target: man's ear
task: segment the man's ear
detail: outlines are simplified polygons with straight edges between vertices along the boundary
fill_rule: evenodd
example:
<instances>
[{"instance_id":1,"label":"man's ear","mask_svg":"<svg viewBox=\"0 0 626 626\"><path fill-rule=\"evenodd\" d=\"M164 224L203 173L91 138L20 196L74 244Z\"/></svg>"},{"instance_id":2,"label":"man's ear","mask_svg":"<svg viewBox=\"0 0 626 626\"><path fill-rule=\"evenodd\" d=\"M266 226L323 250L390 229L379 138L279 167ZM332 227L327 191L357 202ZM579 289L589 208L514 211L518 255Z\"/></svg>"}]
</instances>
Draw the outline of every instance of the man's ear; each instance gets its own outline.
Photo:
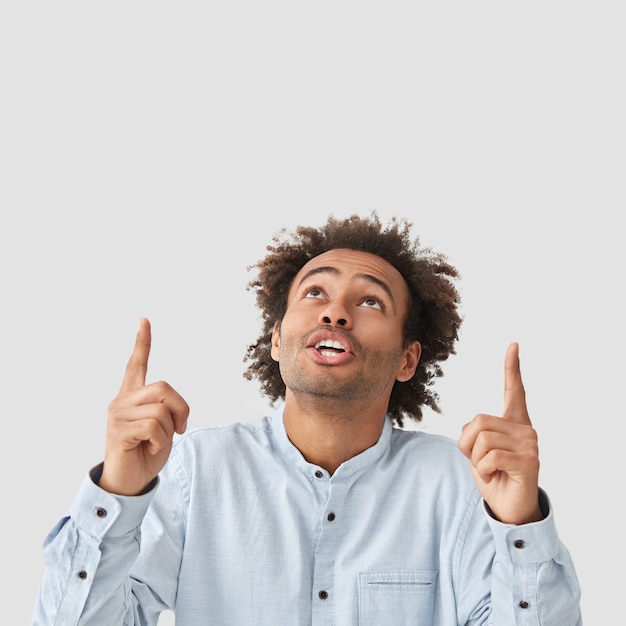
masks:
<instances>
[{"instance_id":1,"label":"man's ear","mask_svg":"<svg viewBox=\"0 0 626 626\"><path fill-rule=\"evenodd\" d=\"M404 355L397 374L396 380L400 382L405 382L411 379L415 373L418 364L421 356L422 349L419 341L415 340L404 350Z\"/></svg>"},{"instance_id":2,"label":"man's ear","mask_svg":"<svg viewBox=\"0 0 626 626\"><path fill-rule=\"evenodd\" d=\"M280 324L277 320L274 325L272 333L271 344L271 356L277 363L279 360L280 334Z\"/></svg>"}]
</instances>

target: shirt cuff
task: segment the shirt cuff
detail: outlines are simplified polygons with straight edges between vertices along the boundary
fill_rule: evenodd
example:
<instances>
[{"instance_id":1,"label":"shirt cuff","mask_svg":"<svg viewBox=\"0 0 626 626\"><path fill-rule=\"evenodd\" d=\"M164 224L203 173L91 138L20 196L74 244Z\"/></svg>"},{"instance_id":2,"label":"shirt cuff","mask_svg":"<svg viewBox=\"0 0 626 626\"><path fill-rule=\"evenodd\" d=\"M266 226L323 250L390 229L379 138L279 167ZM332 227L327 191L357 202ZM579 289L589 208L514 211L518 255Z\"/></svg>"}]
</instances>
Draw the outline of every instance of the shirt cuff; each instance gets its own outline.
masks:
<instances>
[{"instance_id":1,"label":"shirt cuff","mask_svg":"<svg viewBox=\"0 0 626 626\"><path fill-rule=\"evenodd\" d=\"M545 562L556 558L560 544L549 499L546 493L540 489L540 506L545 515L544 519L539 521L520 525L502 523L490 515L486 507L485 510L486 516L494 537L497 555L507 555L507 560L520 565Z\"/></svg>"},{"instance_id":2,"label":"shirt cuff","mask_svg":"<svg viewBox=\"0 0 626 626\"><path fill-rule=\"evenodd\" d=\"M136 530L141 524L158 486L158 477L154 482L154 487L138 496L123 496L109 493L98 486L96 481L101 473L102 469L102 463L92 469L84 479L70 509L70 515L80 529L97 539L101 539L105 536L123 536Z\"/></svg>"}]
</instances>

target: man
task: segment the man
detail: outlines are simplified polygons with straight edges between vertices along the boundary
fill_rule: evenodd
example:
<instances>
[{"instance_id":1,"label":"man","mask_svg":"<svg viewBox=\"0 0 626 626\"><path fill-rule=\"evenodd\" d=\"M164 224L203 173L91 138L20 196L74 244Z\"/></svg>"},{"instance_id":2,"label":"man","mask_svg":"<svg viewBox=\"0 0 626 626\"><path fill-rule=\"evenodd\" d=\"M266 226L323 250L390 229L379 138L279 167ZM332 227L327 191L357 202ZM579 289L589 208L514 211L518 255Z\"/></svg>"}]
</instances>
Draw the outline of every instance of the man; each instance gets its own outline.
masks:
<instances>
[{"instance_id":1,"label":"man","mask_svg":"<svg viewBox=\"0 0 626 626\"><path fill-rule=\"evenodd\" d=\"M460 323L457 272L444 258L411 239L409 222L394 220L385 228L374 214L368 218L330 219L321 229L303 228L276 237L251 284L263 315L263 333L247 351L247 378L258 378L271 401L284 400L272 416L259 421L185 432L189 409L183 398L165 382L146 384L151 335L148 320L142 320L119 394L110 405L104 463L90 471L69 513L50 534L45 546L46 567L33 624L156 624L160 612L170 607L184 626L206 624L265 625L436 625L581 624L578 583L570 556L558 538L548 497L540 488L537 436L528 417L516 343L509 345L504 366L504 410L502 416L478 415L464 427L458 445L443 436L401 430L404 418L420 420L423 405L439 410L432 383L441 373L440 363L453 353Z\"/></svg>"}]
</instances>

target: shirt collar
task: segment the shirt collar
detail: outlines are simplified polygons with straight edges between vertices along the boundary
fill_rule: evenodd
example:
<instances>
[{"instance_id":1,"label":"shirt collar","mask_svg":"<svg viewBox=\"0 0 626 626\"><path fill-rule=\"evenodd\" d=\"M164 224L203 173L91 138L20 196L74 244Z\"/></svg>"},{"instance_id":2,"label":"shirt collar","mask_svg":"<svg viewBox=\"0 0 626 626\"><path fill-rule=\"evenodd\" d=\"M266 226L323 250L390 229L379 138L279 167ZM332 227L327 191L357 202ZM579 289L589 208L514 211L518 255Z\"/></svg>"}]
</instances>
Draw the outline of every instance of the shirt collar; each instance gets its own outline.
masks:
<instances>
[{"instance_id":1,"label":"shirt collar","mask_svg":"<svg viewBox=\"0 0 626 626\"><path fill-rule=\"evenodd\" d=\"M292 444L287 435L283 421L284 404L281 404L270 418L271 427L277 449L285 461L310 477L320 470L327 479L330 474L322 468L307 461L299 450ZM350 476L361 470L365 469L378 461L389 451L393 427L390 416L386 416L381 434L377 442L369 448L341 464L331 478L335 480Z\"/></svg>"}]
</instances>

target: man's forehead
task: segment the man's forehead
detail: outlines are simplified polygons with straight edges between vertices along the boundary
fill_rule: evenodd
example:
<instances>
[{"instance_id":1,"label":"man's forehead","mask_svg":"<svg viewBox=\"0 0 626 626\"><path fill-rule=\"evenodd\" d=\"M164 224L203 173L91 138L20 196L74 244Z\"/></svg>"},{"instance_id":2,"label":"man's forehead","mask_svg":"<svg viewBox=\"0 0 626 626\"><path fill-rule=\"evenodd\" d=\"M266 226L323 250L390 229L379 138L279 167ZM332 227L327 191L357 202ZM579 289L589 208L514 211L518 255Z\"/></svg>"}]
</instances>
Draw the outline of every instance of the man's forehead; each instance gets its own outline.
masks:
<instances>
[{"instance_id":1,"label":"man's forehead","mask_svg":"<svg viewBox=\"0 0 626 626\"><path fill-rule=\"evenodd\" d=\"M323 266L335 267L340 271L350 271L351 269L358 271L367 270L387 275L391 278L404 280L399 271L390 263L378 255L369 252L342 248L337 248L326 251L314 257L305 263L299 271L297 275L301 275L312 269Z\"/></svg>"},{"instance_id":2,"label":"man's forehead","mask_svg":"<svg viewBox=\"0 0 626 626\"><path fill-rule=\"evenodd\" d=\"M316 274L321 271L343 275L343 274L360 276L364 278L371 277L377 281L382 281L394 293L408 296L408 288L405 280L401 273L390 263L381 257L373 253L349 249L337 248L325 252L310 259L299 271L295 278L293 285L294 287L301 283L306 276Z\"/></svg>"}]
</instances>

